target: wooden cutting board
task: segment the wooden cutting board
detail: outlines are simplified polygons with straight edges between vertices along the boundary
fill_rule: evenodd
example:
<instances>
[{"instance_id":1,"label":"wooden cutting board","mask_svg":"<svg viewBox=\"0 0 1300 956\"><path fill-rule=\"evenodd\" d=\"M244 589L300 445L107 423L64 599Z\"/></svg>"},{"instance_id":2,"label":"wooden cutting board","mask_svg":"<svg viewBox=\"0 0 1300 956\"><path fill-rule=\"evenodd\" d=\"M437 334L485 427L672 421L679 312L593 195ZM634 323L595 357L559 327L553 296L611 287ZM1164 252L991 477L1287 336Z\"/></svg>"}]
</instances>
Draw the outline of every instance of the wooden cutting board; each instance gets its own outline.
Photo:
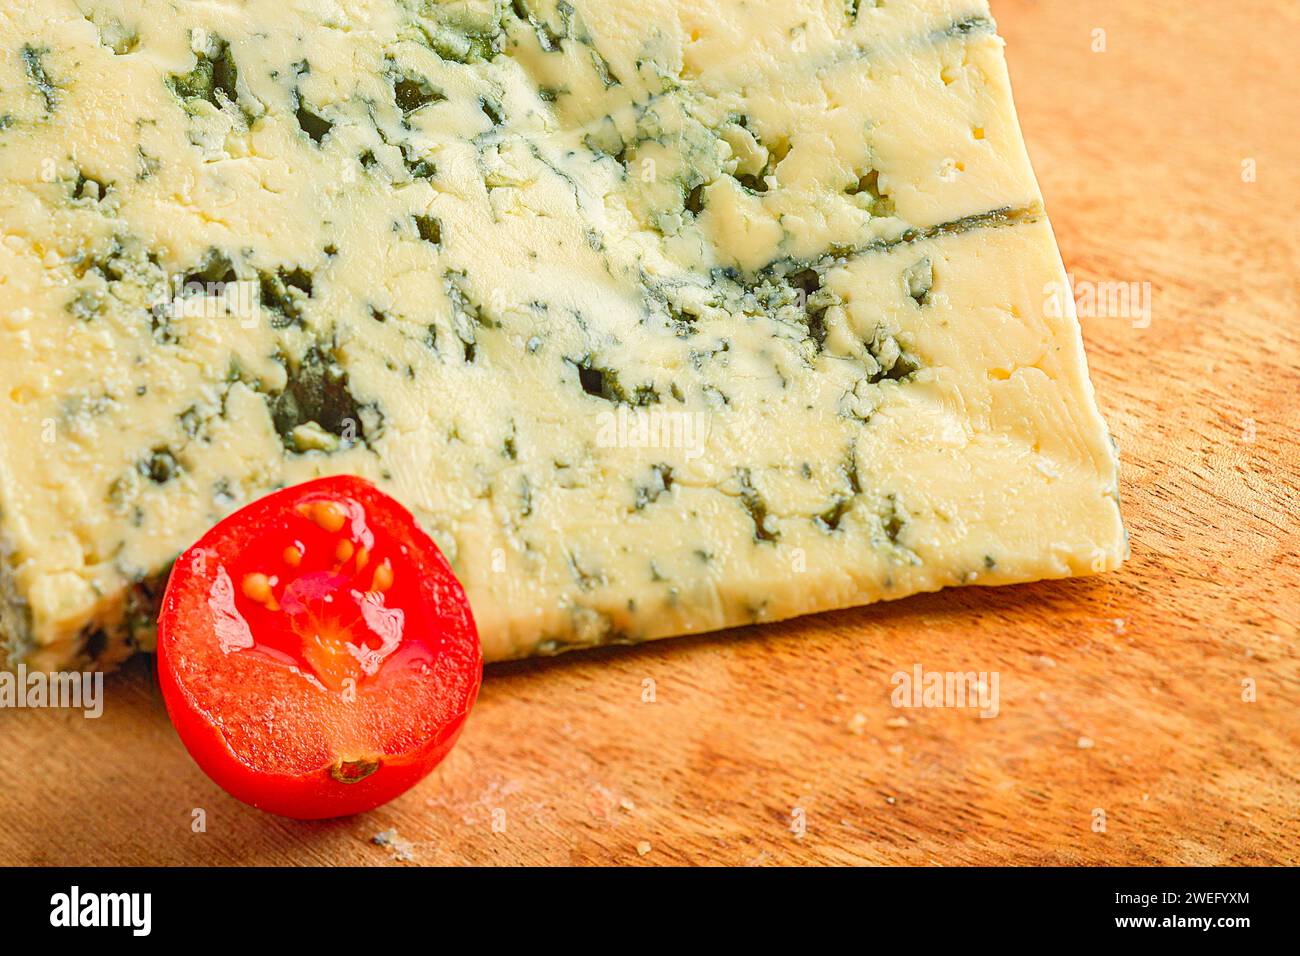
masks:
<instances>
[{"instance_id":1,"label":"wooden cutting board","mask_svg":"<svg viewBox=\"0 0 1300 956\"><path fill-rule=\"evenodd\" d=\"M651 864L1300 863L1300 535L1300 291L1300 76L1293 57L1300 10L1293 0L1198 3L1194 15L1183 0L993 0L1009 55L1023 125L1067 264L1084 291L1111 282L1150 283L1150 317L1106 314L1083 319L1084 335L1101 406L1122 449L1124 505L1133 558L1122 571L1099 578L996 589L964 589L761 628L492 668L462 743L431 778L394 804L355 819L308 825L269 817L225 797L190 761L171 729L144 659L108 679L106 712L98 721L56 711L0 711L0 864L266 864L645 863ZM919 664L927 671L997 671L1000 713L989 720L968 709L894 709L891 676ZM395 829L397 846L371 841Z\"/></svg>"}]
</instances>

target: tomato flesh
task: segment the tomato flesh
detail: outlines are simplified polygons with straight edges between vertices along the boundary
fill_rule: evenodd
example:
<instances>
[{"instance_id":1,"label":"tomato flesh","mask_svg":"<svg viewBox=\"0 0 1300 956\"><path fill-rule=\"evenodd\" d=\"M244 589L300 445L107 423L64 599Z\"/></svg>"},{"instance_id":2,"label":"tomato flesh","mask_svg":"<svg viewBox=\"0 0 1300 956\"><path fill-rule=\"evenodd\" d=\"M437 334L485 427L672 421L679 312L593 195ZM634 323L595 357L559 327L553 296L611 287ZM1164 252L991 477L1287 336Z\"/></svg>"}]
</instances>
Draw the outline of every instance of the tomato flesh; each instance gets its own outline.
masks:
<instances>
[{"instance_id":1,"label":"tomato flesh","mask_svg":"<svg viewBox=\"0 0 1300 956\"><path fill-rule=\"evenodd\" d=\"M181 740L204 771L233 796L271 812L299 818L322 818L366 811L396 796L423 778L451 749L476 698L482 674L481 649L468 603L445 558L404 508L370 484L354 477L333 477L296 486L260 499L218 524L176 561L159 618L158 669L165 702Z\"/></svg>"}]
</instances>

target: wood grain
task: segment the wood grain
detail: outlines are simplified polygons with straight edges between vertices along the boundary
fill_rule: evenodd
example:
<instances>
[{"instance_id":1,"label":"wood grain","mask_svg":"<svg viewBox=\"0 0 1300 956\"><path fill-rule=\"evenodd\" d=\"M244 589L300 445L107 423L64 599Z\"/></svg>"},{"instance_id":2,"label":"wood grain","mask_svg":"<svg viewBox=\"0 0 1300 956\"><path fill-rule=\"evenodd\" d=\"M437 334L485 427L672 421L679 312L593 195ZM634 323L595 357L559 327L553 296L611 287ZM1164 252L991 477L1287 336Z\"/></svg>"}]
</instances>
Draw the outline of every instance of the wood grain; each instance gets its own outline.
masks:
<instances>
[{"instance_id":1,"label":"wood grain","mask_svg":"<svg viewBox=\"0 0 1300 956\"><path fill-rule=\"evenodd\" d=\"M966 589L762 628L493 668L463 742L430 780L388 807L356 819L308 826L268 817L226 798L194 767L172 732L143 659L108 679L107 711L99 721L54 711L0 711L0 864L400 864L399 855L370 838L394 827L416 863L645 863L649 864L930 863L1300 864L1300 662L1296 650L1300 604L1300 462L1296 442L1300 374L1299 80L1293 49L1300 11L1291 0L1188 3L995 0L1025 130L1068 266L1079 281L1151 283L1150 326L1121 317L1085 318L1084 333L1100 402L1123 452L1125 513L1134 555L1122 572L1095 579L997 589ZM970 710L893 708L891 675L919 663L926 669L1000 673L1000 715L983 720ZM193 809L206 811L206 832L192 832ZM1254 681L1258 700L1243 701L1243 681ZM642 703L644 682L654 681L655 702ZM1255 182L1242 179L1245 160L1254 160ZM799 808L807 831L791 832Z\"/></svg>"}]
</instances>

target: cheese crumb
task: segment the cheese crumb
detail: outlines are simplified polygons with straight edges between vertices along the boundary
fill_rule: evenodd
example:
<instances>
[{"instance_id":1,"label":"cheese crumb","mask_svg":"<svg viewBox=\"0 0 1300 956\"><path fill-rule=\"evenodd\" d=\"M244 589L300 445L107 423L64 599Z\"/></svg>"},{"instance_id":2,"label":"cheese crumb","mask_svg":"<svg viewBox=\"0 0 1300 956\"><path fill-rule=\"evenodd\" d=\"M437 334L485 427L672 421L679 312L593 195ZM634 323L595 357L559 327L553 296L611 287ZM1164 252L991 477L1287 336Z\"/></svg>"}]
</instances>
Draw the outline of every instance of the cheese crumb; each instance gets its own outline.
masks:
<instances>
[{"instance_id":1,"label":"cheese crumb","mask_svg":"<svg viewBox=\"0 0 1300 956\"><path fill-rule=\"evenodd\" d=\"M411 862L415 860L414 846L411 842L400 837L395 827L375 834L370 841L377 846L389 848L396 859L403 862Z\"/></svg>"}]
</instances>

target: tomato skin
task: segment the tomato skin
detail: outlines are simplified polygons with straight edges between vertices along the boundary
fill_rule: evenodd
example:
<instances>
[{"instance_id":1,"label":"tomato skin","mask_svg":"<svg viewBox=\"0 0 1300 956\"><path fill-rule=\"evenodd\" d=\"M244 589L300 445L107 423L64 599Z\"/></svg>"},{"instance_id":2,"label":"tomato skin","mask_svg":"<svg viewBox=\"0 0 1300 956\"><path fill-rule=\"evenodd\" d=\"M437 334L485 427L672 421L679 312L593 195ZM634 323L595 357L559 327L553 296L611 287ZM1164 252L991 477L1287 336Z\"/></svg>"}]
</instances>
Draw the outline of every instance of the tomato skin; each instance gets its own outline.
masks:
<instances>
[{"instance_id":1,"label":"tomato skin","mask_svg":"<svg viewBox=\"0 0 1300 956\"><path fill-rule=\"evenodd\" d=\"M170 576L159 619L157 669L164 702L180 738L202 770L233 797L266 811L299 819L319 819L363 812L389 801L415 785L445 757L460 735L481 684L482 652L465 595L439 550L404 508L361 478L335 477L308 482L261 498L218 524L178 559ZM312 672L318 658L285 659L295 635L274 595L260 608L243 595L230 596L230 571L248 581L243 569L275 566L276 555L288 555L287 540L315 552L360 528L383 563L384 573L355 561L326 575L339 588L312 610L326 614L338 609L348 652L369 647L354 632L374 638L359 622L346 596L406 623L398 645L380 645L391 655L353 681L352 700L337 693L331 672ZM323 530L306 523L313 502L343 502L365 521ZM228 649L214 599L224 594L247 631L262 638ZM278 599L291 604L295 568L276 567L289 580ZM372 578L364 595L358 581ZM285 528L299 532L286 539Z\"/></svg>"},{"instance_id":2,"label":"tomato skin","mask_svg":"<svg viewBox=\"0 0 1300 956\"><path fill-rule=\"evenodd\" d=\"M342 784L331 777L328 768L308 775L273 774L249 768L233 753L218 730L212 726L186 690L179 685L173 672L164 665L159 651L158 677L168 713L187 751L203 771L226 792L241 801L263 811L300 820L328 819L365 812L387 803L416 785L446 757L460 736L469 712L448 727L444 735L430 739L424 748L403 756L401 762L390 760L360 782Z\"/></svg>"}]
</instances>

